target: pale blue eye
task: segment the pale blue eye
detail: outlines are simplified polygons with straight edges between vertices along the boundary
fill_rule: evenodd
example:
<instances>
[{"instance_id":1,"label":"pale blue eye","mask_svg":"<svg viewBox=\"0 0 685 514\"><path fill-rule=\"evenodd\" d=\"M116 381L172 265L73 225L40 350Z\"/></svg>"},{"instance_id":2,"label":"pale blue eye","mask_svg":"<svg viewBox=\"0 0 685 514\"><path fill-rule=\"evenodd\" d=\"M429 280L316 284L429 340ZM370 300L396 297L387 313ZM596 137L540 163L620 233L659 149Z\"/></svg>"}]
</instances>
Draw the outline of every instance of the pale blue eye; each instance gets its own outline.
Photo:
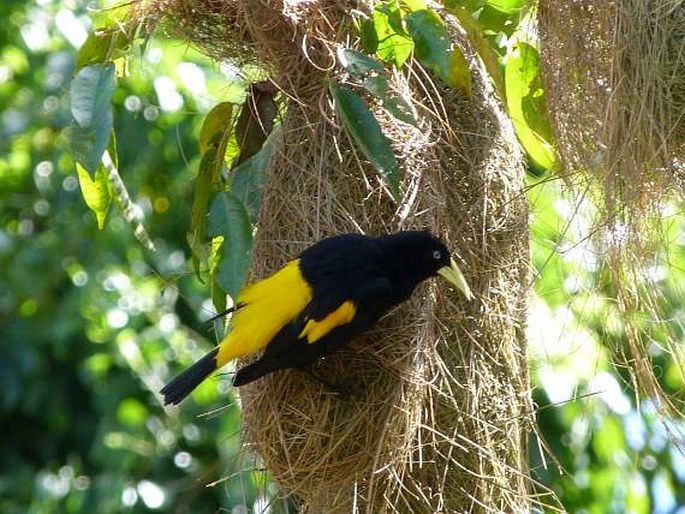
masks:
<instances>
[{"instance_id":1,"label":"pale blue eye","mask_svg":"<svg viewBox=\"0 0 685 514\"><path fill-rule=\"evenodd\" d=\"M439 260L442 258L442 254L439 250L435 250L433 253L433 255L434 259Z\"/></svg>"}]
</instances>

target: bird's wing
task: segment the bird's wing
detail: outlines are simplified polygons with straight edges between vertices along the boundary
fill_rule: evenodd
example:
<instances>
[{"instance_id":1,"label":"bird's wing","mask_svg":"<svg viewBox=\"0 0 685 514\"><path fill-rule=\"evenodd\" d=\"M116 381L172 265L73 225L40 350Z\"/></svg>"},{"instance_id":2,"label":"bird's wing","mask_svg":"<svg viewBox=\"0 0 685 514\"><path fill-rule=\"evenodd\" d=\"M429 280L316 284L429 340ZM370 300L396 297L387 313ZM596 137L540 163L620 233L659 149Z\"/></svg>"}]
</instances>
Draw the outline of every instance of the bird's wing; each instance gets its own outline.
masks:
<instances>
[{"instance_id":1,"label":"bird's wing","mask_svg":"<svg viewBox=\"0 0 685 514\"><path fill-rule=\"evenodd\" d=\"M388 300L392 290L391 284L386 278L378 277L361 285L352 297L344 300L327 314L317 319L309 315L309 311L316 308L316 297L297 320L285 326L267 346L264 356L269 360L282 358L290 353L293 361L307 360L310 353L320 356L333 350L372 326L392 305ZM297 367L294 363L281 367ZM285 359L290 362L291 358Z\"/></svg>"},{"instance_id":2,"label":"bird's wing","mask_svg":"<svg viewBox=\"0 0 685 514\"><path fill-rule=\"evenodd\" d=\"M391 283L387 278L380 276L368 276L368 274L360 274L355 277L348 277L348 280L341 280L335 290L315 292L313 299L296 323L301 330L297 337L310 344L320 341L333 330L338 327L354 322L364 330L372 324L390 307L392 291Z\"/></svg>"},{"instance_id":3,"label":"bird's wing","mask_svg":"<svg viewBox=\"0 0 685 514\"><path fill-rule=\"evenodd\" d=\"M234 386L241 386L279 369L304 367L318 358L330 353L343 346L353 338L370 328L393 304L388 301L392 292L390 281L382 277L378 277L363 284L358 288L354 297L343 301L339 306L317 320L306 314L316 306L316 298L296 321L283 327L266 348L261 358L255 362L238 370L234 380Z\"/></svg>"},{"instance_id":4,"label":"bird's wing","mask_svg":"<svg viewBox=\"0 0 685 514\"><path fill-rule=\"evenodd\" d=\"M219 351L217 355L217 369L234 359L263 350L283 327L297 319L312 300L312 287L300 274L299 259L292 261L272 275L245 288L240 294L237 303L242 306L235 313L231 320L228 332L219 345Z\"/></svg>"},{"instance_id":5,"label":"bird's wing","mask_svg":"<svg viewBox=\"0 0 685 514\"><path fill-rule=\"evenodd\" d=\"M358 300L357 297L364 294L363 290L366 284L383 275L380 268L383 258L379 245L371 238L356 234L348 234L321 241L301 254L300 267L304 278L311 285L313 295L305 313L308 318L319 321L333 313L348 300ZM334 316L345 320L351 313L349 304Z\"/></svg>"}]
</instances>

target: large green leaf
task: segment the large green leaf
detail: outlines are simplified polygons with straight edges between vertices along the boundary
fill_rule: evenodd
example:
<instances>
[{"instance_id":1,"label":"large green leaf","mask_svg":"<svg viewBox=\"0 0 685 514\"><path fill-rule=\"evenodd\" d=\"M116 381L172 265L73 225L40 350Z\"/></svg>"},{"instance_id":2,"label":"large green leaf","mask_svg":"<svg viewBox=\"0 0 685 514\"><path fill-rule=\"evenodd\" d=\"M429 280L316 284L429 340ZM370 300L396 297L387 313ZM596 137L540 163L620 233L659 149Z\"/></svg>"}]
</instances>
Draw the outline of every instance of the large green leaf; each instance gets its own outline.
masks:
<instances>
[{"instance_id":1,"label":"large green leaf","mask_svg":"<svg viewBox=\"0 0 685 514\"><path fill-rule=\"evenodd\" d=\"M526 0L487 0L486 5L507 14L514 15L520 12L524 7L525 9L527 3Z\"/></svg>"},{"instance_id":2,"label":"large green leaf","mask_svg":"<svg viewBox=\"0 0 685 514\"><path fill-rule=\"evenodd\" d=\"M373 20L377 41L376 48L376 52L380 59L386 62L395 64L399 69L409 57L413 49L413 43L411 38L407 33L403 26L401 12L398 0L389 0L391 1L381 2L375 8L373 14Z\"/></svg>"},{"instance_id":3,"label":"large green leaf","mask_svg":"<svg viewBox=\"0 0 685 514\"><path fill-rule=\"evenodd\" d=\"M552 131L547 114L543 88L539 73L539 57L537 49L521 41L512 46L505 65L505 82L507 106L519 140L535 167L548 171L556 165L557 157L552 142Z\"/></svg>"},{"instance_id":4,"label":"large green leaf","mask_svg":"<svg viewBox=\"0 0 685 514\"><path fill-rule=\"evenodd\" d=\"M101 158L109 142L113 124L113 119L110 102L112 94L116 85L115 76L115 68L113 64L109 63L85 67L79 71L72 81L70 91L71 112L77 123L66 134L71 143L75 158L93 177L100 164Z\"/></svg>"},{"instance_id":5,"label":"large green leaf","mask_svg":"<svg viewBox=\"0 0 685 514\"><path fill-rule=\"evenodd\" d=\"M267 173L270 162L275 150L280 133L278 125L269 136L258 153L239 165L231 171L230 178L230 190L244 205L248 213L252 223L256 223L260 202L261 192L267 180Z\"/></svg>"},{"instance_id":6,"label":"large green leaf","mask_svg":"<svg viewBox=\"0 0 685 514\"><path fill-rule=\"evenodd\" d=\"M362 80L368 77L372 72L381 73L385 73L385 69L383 64L377 60L363 53L347 48L343 48L338 51L338 57L345 70L354 78L358 80Z\"/></svg>"},{"instance_id":7,"label":"large green leaf","mask_svg":"<svg viewBox=\"0 0 685 514\"><path fill-rule=\"evenodd\" d=\"M353 79L359 83L370 93L380 100L383 106L391 115L404 122L418 127L418 123L414 117L410 106L401 97L394 95L390 89L389 76L382 63L373 58L362 53L351 49L343 49L338 52L339 60L344 68Z\"/></svg>"},{"instance_id":8,"label":"large green leaf","mask_svg":"<svg viewBox=\"0 0 685 514\"><path fill-rule=\"evenodd\" d=\"M187 240L192 252L191 260L197 276L201 281L200 268L201 260L206 260L208 252L204 248L205 226L211 196L220 189L220 175L225 163L225 155L229 137L232 135L233 119L233 105L228 102L222 102L213 107L205 117L200 132L199 143L202 156L195 182L195 188L191 216L191 228L187 235Z\"/></svg>"},{"instance_id":9,"label":"large green leaf","mask_svg":"<svg viewBox=\"0 0 685 514\"><path fill-rule=\"evenodd\" d=\"M204 154L209 149L214 146L219 147L224 144L231 130L232 122L233 104L229 102L222 102L213 107L205 117L201 128L199 140L201 153Z\"/></svg>"},{"instance_id":10,"label":"large green leaf","mask_svg":"<svg viewBox=\"0 0 685 514\"><path fill-rule=\"evenodd\" d=\"M393 198L397 200L399 196L400 171L393 151L388 140L384 135L378 122L362 99L354 91L331 82L330 89L339 114L343 122L355 141L378 172Z\"/></svg>"},{"instance_id":11,"label":"large green leaf","mask_svg":"<svg viewBox=\"0 0 685 514\"><path fill-rule=\"evenodd\" d=\"M205 227L210 200L212 195L219 190L218 178L223 160L216 146L206 151L202 156L199 166L199 170L194 183L195 188L191 213L191 226L187 236L188 243L193 253L191 261L197 276L200 281L200 261L206 259L206 253L203 249L205 234Z\"/></svg>"},{"instance_id":12,"label":"large green leaf","mask_svg":"<svg viewBox=\"0 0 685 514\"><path fill-rule=\"evenodd\" d=\"M220 236L212 239L209 254L207 258L210 280L210 293L216 312L224 312L227 306L226 291L218 284L219 270L219 266L223 256L222 252L223 248L224 237Z\"/></svg>"},{"instance_id":13,"label":"large green leaf","mask_svg":"<svg viewBox=\"0 0 685 514\"><path fill-rule=\"evenodd\" d=\"M360 37L360 40L363 50L369 53L376 53L379 41L374 22L372 19L364 18L363 19L355 18L355 25Z\"/></svg>"},{"instance_id":14,"label":"large green leaf","mask_svg":"<svg viewBox=\"0 0 685 514\"><path fill-rule=\"evenodd\" d=\"M417 59L440 78L444 83L468 96L471 94L471 74L466 59L458 47L453 47L445 26L438 14L431 10L424 9L412 13L406 17L406 23L415 45Z\"/></svg>"},{"instance_id":15,"label":"large green leaf","mask_svg":"<svg viewBox=\"0 0 685 514\"><path fill-rule=\"evenodd\" d=\"M63 133L69 143L74 161L80 163L93 178L99 166L101 158L107 146L107 140L105 134L108 130L111 132L113 124L113 118L111 112L106 114L97 132L89 127L84 127L74 124L64 129Z\"/></svg>"},{"instance_id":16,"label":"large green leaf","mask_svg":"<svg viewBox=\"0 0 685 514\"><path fill-rule=\"evenodd\" d=\"M526 4L525 0L488 0L480 11L478 18L478 22L483 29L489 33L494 34L503 33L510 37L517 28L519 24L521 13Z\"/></svg>"},{"instance_id":17,"label":"large green leaf","mask_svg":"<svg viewBox=\"0 0 685 514\"><path fill-rule=\"evenodd\" d=\"M223 240L215 277L213 277L221 288L225 291L235 300L246 281L251 261L253 244L252 227L248 214L243 204L236 196L229 192L221 192L216 195L210 208L207 228L208 236Z\"/></svg>"},{"instance_id":18,"label":"large green leaf","mask_svg":"<svg viewBox=\"0 0 685 514\"><path fill-rule=\"evenodd\" d=\"M77 123L83 127L92 126L110 107L111 96L116 85L115 76L115 66L110 63L85 67L79 71L72 81L70 90L71 112Z\"/></svg>"},{"instance_id":19,"label":"large green leaf","mask_svg":"<svg viewBox=\"0 0 685 514\"><path fill-rule=\"evenodd\" d=\"M99 230L104 228L104 222L110 206L112 198L112 187L109 175L108 167L103 162L110 162L112 167L117 168L118 164L118 157L115 132L112 131L106 152L107 158L102 159L93 178L92 178L87 170L76 160L75 165L80 186L85 203L92 210L96 216Z\"/></svg>"},{"instance_id":20,"label":"large green leaf","mask_svg":"<svg viewBox=\"0 0 685 514\"><path fill-rule=\"evenodd\" d=\"M473 17L470 10L466 8L457 0L449 0L445 2L445 6L451 14L456 16L461 26L466 33L470 42L478 53L498 94L503 98L505 94L504 79L499 58L491 43L486 36L478 20Z\"/></svg>"}]
</instances>

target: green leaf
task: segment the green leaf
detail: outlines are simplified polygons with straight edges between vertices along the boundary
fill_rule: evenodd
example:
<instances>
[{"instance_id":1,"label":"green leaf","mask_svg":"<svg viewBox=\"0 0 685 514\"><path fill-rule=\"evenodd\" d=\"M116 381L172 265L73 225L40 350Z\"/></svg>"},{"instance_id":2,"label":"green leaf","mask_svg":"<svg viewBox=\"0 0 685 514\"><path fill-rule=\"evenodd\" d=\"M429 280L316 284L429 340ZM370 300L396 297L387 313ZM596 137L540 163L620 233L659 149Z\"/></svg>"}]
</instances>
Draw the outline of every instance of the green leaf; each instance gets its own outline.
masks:
<instances>
[{"instance_id":1,"label":"green leaf","mask_svg":"<svg viewBox=\"0 0 685 514\"><path fill-rule=\"evenodd\" d=\"M108 174L103 165L99 166L93 180L89 173L79 162L75 162L76 169L79 183L85 203L94 212L100 230L104 229L104 223L112 197L110 191Z\"/></svg>"},{"instance_id":2,"label":"green leaf","mask_svg":"<svg viewBox=\"0 0 685 514\"><path fill-rule=\"evenodd\" d=\"M523 42L519 42L512 46L505 65L505 82L507 106L519 140L531 160L533 165L544 170L548 170L556 166L557 158L552 142L553 138L551 126L548 119L539 68L539 55L535 48Z\"/></svg>"},{"instance_id":3,"label":"green leaf","mask_svg":"<svg viewBox=\"0 0 685 514\"><path fill-rule=\"evenodd\" d=\"M463 53L459 48L455 48L448 54L447 75L445 81L449 86L459 91L468 97L471 97L472 85L472 79L469 65Z\"/></svg>"},{"instance_id":4,"label":"green leaf","mask_svg":"<svg viewBox=\"0 0 685 514\"><path fill-rule=\"evenodd\" d=\"M434 11L428 10L421 10L412 13L406 17L406 22L409 32L416 47L417 58L429 67L435 67L439 76L441 72L440 67L444 64L445 56L449 51L451 44L444 24L438 15Z\"/></svg>"},{"instance_id":5,"label":"green leaf","mask_svg":"<svg viewBox=\"0 0 685 514\"><path fill-rule=\"evenodd\" d=\"M222 102L213 107L205 117L201 128L199 140L200 146L200 151L203 155L210 148L214 146L219 147L229 136L232 126L232 122L233 104L229 102Z\"/></svg>"},{"instance_id":6,"label":"green leaf","mask_svg":"<svg viewBox=\"0 0 685 514\"><path fill-rule=\"evenodd\" d=\"M200 281L200 266L201 260L205 260L207 252L204 248L205 228L210 200L213 194L221 189L220 180L221 173L227 161L231 161L238 156L240 149L235 139L236 135L235 126L233 121L234 105L228 101L216 105L205 117L200 133L199 142L202 155L198 173L195 182L195 191L191 215L191 228L187 235L187 240L192 251L192 265ZM210 266L210 276L213 270ZM250 97L246 101L253 101Z\"/></svg>"},{"instance_id":7,"label":"green leaf","mask_svg":"<svg viewBox=\"0 0 685 514\"><path fill-rule=\"evenodd\" d=\"M494 9L511 16L516 15L526 6L526 0L487 0L486 5L487 6Z\"/></svg>"},{"instance_id":8,"label":"green leaf","mask_svg":"<svg viewBox=\"0 0 685 514\"><path fill-rule=\"evenodd\" d=\"M378 48L378 34L377 36L375 25L373 20L366 18L357 23L357 29L359 33L361 45L364 51L368 53L375 53Z\"/></svg>"},{"instance_id":9,"label":"green leaf","mask_svg":"<svg viewBox=\"0 0 685 514\"><path fill-rule=\"evenodd\" d=\"M79 71L72 81L70 90L71 112L79 126L86 127L92 126L97 119L102 117L103 113L109 110L112 93L116 85L115 76L115 66L111 63L89 66Z\"/></svg>"},{"instance_id":10,"label":"green leaf","mask_svg":"<svg viewBox=\"0 0 685 514\"><path fill-rule=\"evenodd\" d=\"M109 142L113 124L113 119L110 102L112 94L116 85L115 76L115 68L113 64L89 66L81 69L71 82L70 93L71 112L77 124L67 131L67 136L71 143L75 158L93 177L100 164L100 160Z\"/></svg>"},{"instance_id":11,"label":"green leaf","mask_svg":"<svg viewBox=\"0 0 685 514\"><path fill-rule=\"evenodd\" d=\"M339 61L350 76L358 82L370 93L380 100L383 106L391 115L404 122L418 127L418 122L414 117L410 106L400 97L391 93L389 82L389 77L382 63L362 53L349 49L343 49L338 52Z\"/></svg>"},{"instance_id":12,"label":"green leaf","mask_svg":"<svg viewBox=\"0 0 685 514\"><path fill-rule=\"evenodd\" d=\"M485 3L478 16L478 21L480 25L486 32L494 34L504 33L509 37L515 32L519 24L522 10L525 6L525 2L518 0L493 0Z\"/></svg>"},{"instance_id":13,"label":"green leaf","mask_svg":"<svg viewBox=\"0 0 685 514\"><path fill-rule=\"evenodd\" d=\"M200 261L203 256L202 247L205 235L205 226L210 199L212 195L219 190L218 180L223 160L218 154L218 149L214 147L205 152L202 156L197 177L195 179L195 188L191 213L191 225L189 233L187 235L187 239L193 253L192 260L193 266L197 276L201 281L200 272Z\"/></svg>"},{"instance_id":14,"label":"green leaf","mask_svg":"<svg viewBox=\"0 0 685 514\"><path fill-rule=\"evenodd\" d=\"M211 205L207 227L208 235L213 238L222 237L223 241L218 265L216 269L216 283L235 300L246 281L248 272L251 262L253 242L252 229L248 214L243 204L236 196L229 192L217 193Z\"/></svg>"},{"instance_id":15,"label":"green leaf","mask_svg":"<svg viewBox=\"0 0 685 514\"><path fill-rule=\"evenodd\" d=\"M191 228L187 235L187 240L193 253L191 261L197 276L200 281L200 261L204 259L206 253L203 249L205 234L205 226L210 199L214 193L220 190L220 175L225 163L225 156L229 141L233 134L233 104L229 102L222 102L213 107L205 117L200 131L199 142L202 155L197 176L195 180L195 190L191 214Z\"/></svg>"},{"instance_id":16,"label":"green leaf","mask_svg":"<svg viewBox=\"0 0 685 514\"><path fill-rule=\"evenodd\" d=\"M361 98L353 91L332 82L329 87L341 119L357 144L378 172L393 198L397 200L399 196L400 171L393 151L388 140L384 135L378 122Z\"/></svg>"},{"instance_id":17,"label":"green leaf","mask_svg":"<svg viewBox=\"0 0 685 514\"><path fill-rule=\"evenodd\" d=\"M107 141L104 134L108 125L110 133L113 125L113 118L111 112L106 115L106 118L101 126L101 130L98 134L94 130L76 125L70 126L64 129L63 133L69 143L74 161L79 162L93 177L100 164L101 158L107 145Z\"/></svg>"},{"instance_id":18,"label":"green leaf","mask_svg":"<svg viewBox=\"0 0 685 514\"><path fill-rule=\"evenodd\" d=\"M226 292L221 287L218 283L219 265L221 260L224 238L222 235L217 237L213 238L207 260L209 266L210 284L210 292L213 303L217 312L223 312L227 306Z\"/></svg>"},{"instance_id":19,"label":"green leaf","mask_svg":"<svg viewBox=\"0 0 685 514\"><path fill-rule=\"evenodd\" d=\"M362 80L368 77L371 72L385 73L385 69L382 63L371 57L355 50L344 48L338 51L338 57L346 72L356 80Z\"/></svg>"},{"instance_id":20,"label":"green leaf","mask_svg":"<svg viewBox=\"0 0 685 514\"><path fill-rule=\"evenodd\" d=\"M413 49L413 44L412 40L403 27L401 14L398 1L391 1L379 3L374 10L373 17L375 30L378 42L376 52L379 57L382 61L395 64L400 69L404 63L410 56Z\"/></svg>"},{"instance_id":21,"label":"green leaf","mask_svg":"<svg viewBox=\"0 0 685 514\"><path fill-rule=\"evenodd\" d=\"M124 55L131 45L132 39L124 31L121 26L113 26L104 28L97 29L91 32L79 51L76 62L75 71L78 71L87 66L98 64L102 64Z\"/></svg>"},{"instance_id":22,"label":"green leaf","mask_svg":"<svg viewBox=\"0 0 685 514\"><path fill-rule=\"evenodd\" d=\"M469 40L477 52L483 63L500 98L504 98L505 93L504 80L498 56L479 23L478 20L474 19L469 10L465 8L457 1L454 0L446 2L446 7L450 13L456 16L461 26L465 31Z\"/></svg>"},{"instance_id":23,"label":"green leaf","mask_svg":"<svg viewBox=\"0 0 685 514\"><path fill-rule=\"evenodd\" d=\"M427 9L427 3L423 0L401 0L401 6L405 12L406 11L413 12Z\"/></svg>"},{"instance_id":24,"label":"green leaf","mask_svg":"<svg viewBox=\"0 0 685 514\"><path fill-rule=\"evenodd\" d=\"M459 48L453 48L445 26L438 14L431 10L419 10L407 16L406 23L415 45L417 59L440 78L446 84L470 97L471 91L471 76L467 61Z\"/></svg>"},{"instance_id":25,"label":"green leaf","mask_svg":"<svg viewBox=\"0 0 685 514\"><path fill-rule=\"evenodd\" d=\"M418 122L414 116L408 103L404 101L404 99L398 96L392 96L388 95L384 97L381 93L379 97L382 101L383 108L396 118L406 123L418 128ZM371 93L371 88L367 88Z\"/></svg>"},{"instance_id":26,"label":"green leaf","mask_svg":"<svg viewBox=\"0 0 685 514\"><path fill-rule=\"evenodd\" d=\"M89 208L95 213L99 229L103 229L105 220L112 198L112 192L111 183L108 170L104 163L108 159L102 159L98 167L93 179L87 170L76 160L75 165L79 182L84 200ZM116 136L112 130L107 149L109 160L115 168L118 166L118 157L116 145Z\"/></svg>"},{"instance_id":27,"label":"green leaf","mask_svg":"<svg viewBox=\"0 0 685 514\"><path fill-rule=\"evenodd\" d=\"M387 100L389 93L389 80L387 74L384 72L376 72L366 77L364 77L358 81L366 90L377 98Z\"/></svg>"},{"instance_id":28,"label":"green leaf","mask_svg":"<svg viewBox=\"0 0 685 514\"><path fill-rule=\"evenodd\" d=\"M252 223L256 223L259 210L261 192L267 180L267 174L270 163L276 148L277 142L280 132L277 127L269 136L259 152L246 161L242 163L231 171L231 176L230 190L244 205L248 213Z\"/></svg>"}]
</instances>

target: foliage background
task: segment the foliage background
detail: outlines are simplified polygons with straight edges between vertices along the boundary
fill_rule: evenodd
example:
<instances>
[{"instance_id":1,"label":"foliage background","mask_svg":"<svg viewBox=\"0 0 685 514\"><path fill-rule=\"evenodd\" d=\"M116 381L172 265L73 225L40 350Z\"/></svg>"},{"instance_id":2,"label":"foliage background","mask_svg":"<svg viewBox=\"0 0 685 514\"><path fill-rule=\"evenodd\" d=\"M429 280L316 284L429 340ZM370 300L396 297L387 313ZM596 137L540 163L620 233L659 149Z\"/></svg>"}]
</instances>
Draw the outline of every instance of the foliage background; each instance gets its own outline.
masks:
<instances>
[{"instance_id":1,"label":"foliage background","mask_svg":"<svg viewBox=\"0 0 685 514\"><path fill-rule=\"evenodd\" d=\"M67 93L78 49L100 16L76 0L6 0L0 6L0 79L0 421L2 428L0 475L0 512L253 512L289 510L286 503L274 499L275 489L254 459L239 450L240 413L225 375L206 383L181 408L164 410L155 393L172 374L204 353L216 338L206 321L213 312L206 285L194 278L186 240L199 154L198 136L202 118L218 101L240 102L246 86L231 67L214 64L180 41L153 39L130 60L131 74L119 82L113 98L120 171L158 251L144 251L121 216L112 210L102 231L83 201L69 151L61 131L71 123ZM621 321L612 303L601 238L591 237L597 216L591 204L565 188L547 171L554 163L548 147L549 136L539 113L542 92L536 80L536 41L522 37L522 2L468 2L502 61L511 112L530 159L529 198L532 209L533 252L536 280L530 315L531 370L540 431L547 449L532 439L531 465L539 482L555 491L563 508L571 512L685 513L685 459L677 447L685 432L682 419L663 419L653 398L638 398L631 388L627 371L611 365L607 345L624 345ZM682 396L683 378L664 346L667 328L682 336L684 251L679 203L664 207L663 226L668 243L645 272L653 273L666 307L665 321L647 323L658 376L666 392ZM518 62L533 78L518 84L510 66Z\"/></svg>"}]
</instances>

